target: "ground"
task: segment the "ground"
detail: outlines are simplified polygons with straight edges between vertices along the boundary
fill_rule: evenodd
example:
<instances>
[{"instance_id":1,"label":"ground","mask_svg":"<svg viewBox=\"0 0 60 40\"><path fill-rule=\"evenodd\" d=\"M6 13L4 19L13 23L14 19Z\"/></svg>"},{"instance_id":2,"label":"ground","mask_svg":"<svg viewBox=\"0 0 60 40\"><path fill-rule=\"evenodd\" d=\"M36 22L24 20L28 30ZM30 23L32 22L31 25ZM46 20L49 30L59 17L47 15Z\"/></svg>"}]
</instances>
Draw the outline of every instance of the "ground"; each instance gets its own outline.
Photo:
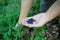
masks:
<instances>
[{"instance_id":1,"label":"ground","mask_svg":"<svg viewBox=\"0 0 60 40\"><path fill-rule=\"evenodd\" d=\"M46 28L45 27L47 26L40 27L42 28L34 28L30 29L32 28L27 28L20 24L16 29L15 26L18 20L20 12L20 5L21 7L20 3L21 5L21 0L1 0L0 3L0 40L45 40L47 39L43 36L43 32ZM28 16L31 16L39 13L40 1L41 0L34 0L34 4L30 11Z\"/></svg>"}]
</instances>

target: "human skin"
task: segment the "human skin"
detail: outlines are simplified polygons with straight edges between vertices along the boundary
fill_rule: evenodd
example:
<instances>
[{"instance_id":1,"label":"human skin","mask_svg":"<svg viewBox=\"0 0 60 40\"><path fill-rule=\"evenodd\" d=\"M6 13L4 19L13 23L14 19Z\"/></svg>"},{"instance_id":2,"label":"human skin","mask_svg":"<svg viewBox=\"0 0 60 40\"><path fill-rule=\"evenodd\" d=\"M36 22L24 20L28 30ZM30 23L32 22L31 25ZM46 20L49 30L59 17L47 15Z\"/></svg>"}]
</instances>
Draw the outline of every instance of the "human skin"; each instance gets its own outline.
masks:
<instances>
[{"instance_id":1,"label":"human skin","mask_svg":"<svg viewBox=\"0 0 60 40\"><path fill-rule=\"evenodd\" d=\"M42 14L40 14L30 17L27 18L22 20L22 24L29 27L41 27L42 26L56 17L60 15L60 0L57 0L48 10L48 11ZM32 18L36 20L37 21L33 24L29 24L25 22L29 19ZM37 22L37 23L36 24L36 22Z\"/></svg>"},{"instance_id":2,"label":"human skin","mask_svg":"<svg viewBox=\"0 0 60 40\"><path fill-rule=\"evenodd\" d=\"M21 24L21 20L27 17L30 9L31 9L31 8L33 4L33 0L21 0L21 9L19 18L17 23L15 27L17 27L19 23L20 24Z\"/></svg>"},{"instance_id":3,"label":"human skin","mask_svg":"<svg viewBox=\"0 0 60 40\"><path fill-rule=\"evenodd\" d=\"M27 17L27 16L29 12L29 11L31 8L33 4L33 0L21 0L21 10L19 18L18 23L21 23L21 20Z\"/></svg>"}]
</instances>

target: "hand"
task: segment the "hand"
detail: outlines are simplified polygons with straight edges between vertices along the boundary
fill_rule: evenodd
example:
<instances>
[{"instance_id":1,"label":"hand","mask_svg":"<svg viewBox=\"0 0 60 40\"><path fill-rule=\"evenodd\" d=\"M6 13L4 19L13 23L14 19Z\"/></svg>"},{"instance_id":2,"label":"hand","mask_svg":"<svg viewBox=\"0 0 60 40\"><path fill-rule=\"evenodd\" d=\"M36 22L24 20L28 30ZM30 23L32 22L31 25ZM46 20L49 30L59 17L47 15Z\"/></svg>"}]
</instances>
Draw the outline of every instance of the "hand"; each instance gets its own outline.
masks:
<instances>
[{"instance_id":1,"label":"hand","mask_svg":"<svg viewBox=\"0 0 60 40\"><path fill-rule=\"evenodd\" d=\"M22 20L22 24L28 27L41 27L54 18L55 17L50 16L52 15L47 15L47 13L40 13L40 14L30 17L26 18ZM27 21L32 18L36 21L34 22L32 23L34 24L28 24Z\"/></svg>"}]
</instances>

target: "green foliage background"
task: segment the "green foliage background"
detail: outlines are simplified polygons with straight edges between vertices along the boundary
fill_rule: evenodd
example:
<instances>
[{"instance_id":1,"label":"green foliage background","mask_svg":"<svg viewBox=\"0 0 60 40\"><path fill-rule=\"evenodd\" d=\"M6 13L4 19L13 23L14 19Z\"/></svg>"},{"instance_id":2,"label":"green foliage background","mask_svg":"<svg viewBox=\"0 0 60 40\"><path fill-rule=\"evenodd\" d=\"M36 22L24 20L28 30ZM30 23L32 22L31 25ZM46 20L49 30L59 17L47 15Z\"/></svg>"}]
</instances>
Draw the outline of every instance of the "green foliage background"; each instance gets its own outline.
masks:
<instances>
[{"instance_id":1,"label":"green foliage background","mask_svg":"<svg viewBox=\"0 0 60 40\"><path fill-rule=\"evenodd\" d=\"M24 31L23 30L23 25L21 25L17 28L15 28L16 23L17 23L20 12L20 8L21 0L0 0L0 40L20 40L20 39L23 35ZM45 27L40 28L39 29L37 28L32 28L34 29L33 31L36 35L37 36L33 37L34 36L27 38L27 40L46 40L45 36L44 38L42 33L45 29ZM36 14L40 11L37 10L39 10L40 0L34 0L34 2L33 6L30 11L28 16L33 16L31 15Z\"/></svg>"}]
</instances>

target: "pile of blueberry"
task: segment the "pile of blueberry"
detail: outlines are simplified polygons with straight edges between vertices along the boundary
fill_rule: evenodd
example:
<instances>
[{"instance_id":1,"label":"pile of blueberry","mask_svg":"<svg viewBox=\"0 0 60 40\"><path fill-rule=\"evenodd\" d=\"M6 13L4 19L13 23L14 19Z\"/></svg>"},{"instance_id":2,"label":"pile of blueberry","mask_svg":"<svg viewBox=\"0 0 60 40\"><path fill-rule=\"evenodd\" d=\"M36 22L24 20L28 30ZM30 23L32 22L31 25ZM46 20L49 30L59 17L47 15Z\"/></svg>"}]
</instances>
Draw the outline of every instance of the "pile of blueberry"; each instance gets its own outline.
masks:
<instances>
[{"instance_id":1,"label":"pile of blueberry","mask_svg":"<svg viewBox=\"0 0 60 40\"><path fill-rule=\"evenodd\" d=\"M28 24L33 24L33 22L37 21L32 18L27 21Z\"/></svg>"}]
</instances>

